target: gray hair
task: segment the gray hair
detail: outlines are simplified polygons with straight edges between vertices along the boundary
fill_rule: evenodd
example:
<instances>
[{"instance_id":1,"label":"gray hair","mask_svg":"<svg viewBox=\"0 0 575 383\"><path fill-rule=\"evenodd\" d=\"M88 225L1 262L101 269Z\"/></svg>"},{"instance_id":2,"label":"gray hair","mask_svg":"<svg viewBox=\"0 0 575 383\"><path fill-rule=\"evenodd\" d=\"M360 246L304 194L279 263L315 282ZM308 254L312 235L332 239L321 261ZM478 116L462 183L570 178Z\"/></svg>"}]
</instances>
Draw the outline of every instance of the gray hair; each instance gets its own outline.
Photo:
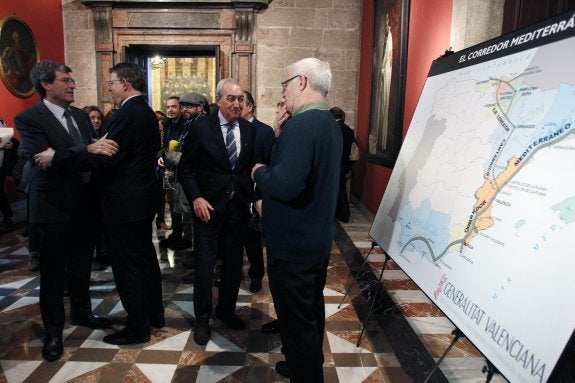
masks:
<instances>
[{"instance_id":1,"label":"gray hair","mask_svg":"<svg viewBox=\"0 0 575 383\"><path fill-rule=\"evenodd\" d=\"M231 78L226 78L219 81L216 88L216 95L219 99L222 95L224 86L229 82L233 83L235 85L241 85L235 79Z\"/></svg>"},{"instance_id":2,"label":"gray hair","mask_svg":"<svg viewBox=\"0 0 575 383\"><path fill-rule=\"evenodd\" d=\"M312 89L320 92L325 97L329 90L331 84L332 76L330 68L330 64L326 61L322 61L316 58L308 57L291 64L287 66L288 73L292 73L294 75L304 75L308 80L309 84Z\"/></svg>"}]
</instances>

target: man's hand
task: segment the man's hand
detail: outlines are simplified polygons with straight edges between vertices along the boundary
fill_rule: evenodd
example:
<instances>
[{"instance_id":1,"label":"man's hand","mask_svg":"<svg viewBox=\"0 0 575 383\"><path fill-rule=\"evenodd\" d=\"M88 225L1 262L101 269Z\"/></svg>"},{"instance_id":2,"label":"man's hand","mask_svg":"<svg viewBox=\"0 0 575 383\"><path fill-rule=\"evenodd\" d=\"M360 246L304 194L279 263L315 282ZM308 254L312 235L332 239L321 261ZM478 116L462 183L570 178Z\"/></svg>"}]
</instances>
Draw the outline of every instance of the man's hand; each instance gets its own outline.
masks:
<instances>
[{"instance_id":1,"label":"man's hand","mask_svg":"<svg viewBox=\"0 0 575 383\"><path fill-rule=\"evenodd\" d=\"M50 147L44 151L39 153L34 156L35 163L43 170L47 170L51 165L52 161L55 151Z\"/></svg>"},{"instance_id":2,"label":"man's hand","mask_svg":"<svg viewBox=\"0 0 575 383\"><path fill-rule=\"evenodd\" d=\"M210 203L202 197L199 197L193 200L193 208L195 213L198 218L204 222L208 222L209 221L211 217L209 212L214 210L214 209Z\"/></svg>"},{"instance_id":3,"label":"man's hand","mask_svg":"<svg viewBox=\"0 0 575 383\"><path fill-rule=\"evenodd\" d=\"M267 166L261 163L256 163L253 167L251 172L251 176L252 180L254 180L255 182L254 175L255 171L259 168L265 166Z\"/></svg>"},{"instance_id":4,"label":"man's hand","mask_svg":"<svg viewBox=\"0 0 575 383\"><path fill-rule=\"evenodd\" d=\"M282 98L277 104L276 115L274 122L273 130L274 130L275 137L278 137L281 133L286 121L291 117L288 111L286 106L285 99Z\"/></svg>"},{"instance_id":5,"label":"man's hand","mask_svg":"<svg viewBox=\"0 0 575 383\"><path fill-rule=\"evenodd\" d=\"M163 158L161 157L159 157L157 163L160 167L165 167L165 163Z\"/></svg>"},{"instance_id":6,"label":"man's hand","mask_svg":"<svg viewBox=\"0 0 575 383\"><path fill-rule=\"evenodd\" d=\"M107 132L104 136L91 144L87 145L86 149L89 153L105 155L111 157L118 153L119 145L115 141L107 138Z\"/></svg>"}]
</instances>

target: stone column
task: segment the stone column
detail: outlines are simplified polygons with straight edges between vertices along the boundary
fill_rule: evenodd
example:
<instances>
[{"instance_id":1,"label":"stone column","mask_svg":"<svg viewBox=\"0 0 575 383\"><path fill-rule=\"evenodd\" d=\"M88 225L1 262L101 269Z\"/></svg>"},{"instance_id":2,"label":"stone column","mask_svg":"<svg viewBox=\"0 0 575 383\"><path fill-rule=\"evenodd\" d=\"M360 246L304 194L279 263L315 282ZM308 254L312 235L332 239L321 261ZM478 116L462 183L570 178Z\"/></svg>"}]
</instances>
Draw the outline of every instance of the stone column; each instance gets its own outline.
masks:
<instances>
[{"instance_id":1,"label":"stone column","mask_svg":"<svg viewBox=\"0 0 575 383\"><path fill-rule=\"evenodd\" d=\"M114 51L112 35L112 7L108 5L101 5L99 4L94 6L93 11L96 45L95 43L96 53L96 68L97 96L100 104L106 112L113 108L114 106L107 87L107 80L109 77L109 70L114 64L113 57Z\"/></svg>"},{"instance_id":2,"label":"stone column","mask_svg":"<svg viewBox=\"0 0 575 383\"><path fill-rule=\"evenodd\" d=\"M255 17L253 9L237 9L235 16L235 24L236 28L234 36L234 49L232 55L232 69L233 67L232 77L239 81L243 88L253 93L256 89L255 78L255 59L254 55L255 51L253 41L253 34Z\"/></svg>"}]
</instances>

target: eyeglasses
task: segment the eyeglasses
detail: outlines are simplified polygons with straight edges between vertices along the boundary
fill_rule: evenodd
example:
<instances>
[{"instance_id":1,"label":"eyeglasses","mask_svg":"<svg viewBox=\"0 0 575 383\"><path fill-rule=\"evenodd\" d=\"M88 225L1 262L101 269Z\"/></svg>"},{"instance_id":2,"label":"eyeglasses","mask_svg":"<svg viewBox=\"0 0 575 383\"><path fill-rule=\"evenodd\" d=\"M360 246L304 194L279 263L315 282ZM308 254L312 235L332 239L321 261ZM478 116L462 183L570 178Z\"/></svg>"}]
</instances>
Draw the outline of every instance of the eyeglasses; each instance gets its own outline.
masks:
<instances>
[{"instance_id":1,"label":"eyeglasses","mask_svg":"<svg viewBox=\"0 0 575 383\"><path fill-rule=\"evenodd\" d=\"M120 79L114 79L116 80L111 80L107 82L108 87L113 87L111 86L115 83L113 82L119 82L122 80Z\"/></svg>"},{"instance_id":2,"label":"eyeglasses","mask_svg":"<svg viewBox=\"0 0 575 383\"><path fill-rule=\"evenodd\" d=\"M74 79L70 78L61 78L63 79L59 79L59 81L68 85L76 85L77 83Z\"/></svg>"},{"instance_id":3,"label":"eyeglasses","mask_svg":"<svg viewBox=\"0 0 575 383\"><path fill-rule=\"evenodd\" d=\"M300 77L300 75L296 75L292 77L282 82L281 83L282 89L285 93L285 91L289 82L299 77Z\"/></svg>"},{"instance_id":4,"label":"eyeglasses","mask_svg":"<svg viewBox=\"0 0 575 383\"><path fill-rule=\"evenodd\" d=\"M203 105L197 104L182 104L184 103L180 104L180 105L182 109L186 109L196 107L200 107Z\"/></svg>"}]
</instances>

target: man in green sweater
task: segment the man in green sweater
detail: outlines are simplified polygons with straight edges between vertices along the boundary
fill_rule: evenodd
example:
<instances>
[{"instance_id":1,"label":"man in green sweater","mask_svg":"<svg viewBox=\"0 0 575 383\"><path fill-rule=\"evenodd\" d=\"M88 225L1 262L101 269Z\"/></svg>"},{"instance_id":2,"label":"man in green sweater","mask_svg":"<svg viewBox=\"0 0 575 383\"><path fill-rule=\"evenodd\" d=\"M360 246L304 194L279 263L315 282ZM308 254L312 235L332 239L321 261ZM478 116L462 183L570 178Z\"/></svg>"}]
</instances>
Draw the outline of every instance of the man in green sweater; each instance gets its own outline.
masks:
<instances>
[{"instance_id":1,"label":"man in green sweater","mask_svg":"<svg viewBox=\"0 0 575 383\"><path fill-rule=\"evenodd\" d=\"M338 191L342 141L339 126L329 111L326 100L332 77L329 64L314 58L306 58L288 66L286 80L282 82L285 110L279 114L291 117L276 132L277 140L272 150L270 165L256 164L252 171L252 177L262 191L263 228L267 247L269 283L279 322L280 335L284 346L286 361L276 363L276 372L294 382L323 382L323 354L322 350L325 322L325 310L323 294L333 237L334 216Z\"/></svg>"}]
</instances>

